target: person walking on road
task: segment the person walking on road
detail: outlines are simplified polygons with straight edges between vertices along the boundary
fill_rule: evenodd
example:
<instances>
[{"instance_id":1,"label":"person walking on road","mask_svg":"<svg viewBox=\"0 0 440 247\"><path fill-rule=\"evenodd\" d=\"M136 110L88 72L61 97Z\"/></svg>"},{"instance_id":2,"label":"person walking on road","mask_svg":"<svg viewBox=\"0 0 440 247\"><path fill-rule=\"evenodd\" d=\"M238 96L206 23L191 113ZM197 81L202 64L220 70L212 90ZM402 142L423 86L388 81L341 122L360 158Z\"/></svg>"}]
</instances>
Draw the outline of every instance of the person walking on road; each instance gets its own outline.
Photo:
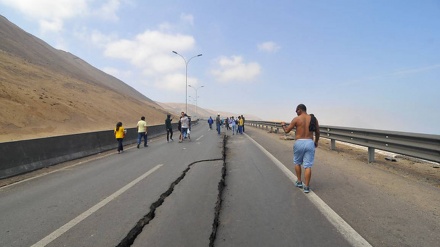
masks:
<instances>
[{"instance_id":1,"label":"person walking on road","mask_svg":"<svg viewBox=\"0 0 440 247\"><path fill-rule=\"evenodd\" d=\"M182 116L180 122L181 120L181 136L179 142L182 142L187 136L187 131L189 127L189 120L187 116L183 111L181 114Z\"/></svg>"},{"instance_id":2,"label":"person walking on road","mask_svg":"<svg viewBox=\"0 0 440 247\"><path fill-rule=\"evenodd\" d=\"M221 125L221 121L220 114L218 114L216 118L216 124L218 135L220 135Z\"/></svg>"},{"instance_id":3,"label":"person walking on road","mask_svg":"<svg viewBox=\"0 0 440 247\"><path fill-rule=\"evenodd\" d=\"M123 151L123 140L125 136L126 132L126 130L122 126L122 122L118 122L114 130L115 137L118 142L118 147L117 149L118 153L124 152Z\"/></svg>"},{"instance_id":4,"label":"person walking on road","mask_svg":"<svg viewBox=\"0 0 440 247\"><path fill-rule=\"evenodd\" d=\"M307 110L305 104L299 104L296 109L297 118L296 116L287 127L285 122L280 123L286 133L289 133L292 129L296 128L294 148L293 146L295 171L298 179L295 184L296 187L303 188L305 193L309 193L310 191L311 170L314 162L315 150L318 146L318 142L320 137L319 125L318 121L313 114L307 114ZM305 185L302 181L301 176L302 170L301 166L303 166L305 171Z\"/></svg>"},{"instance_id":5,"label":"person walking on road","mask_svg":"<svg viewBox=\"0 0 440 247\"><path fill-rule=\"evenodd\" d=\"M171 125L172 119L170 114L167 114L167 117L165 121L165 126L167 133L167 142L171 141L169 140L173 141L173 136L172 123Z\"/></svg>"},{"instance_id":6,"label":"person walking on road","mask_svg":"<svg viewBox=\"0 0 440 247\"><path fill-rule=\"evenodd\" d=\"M243 134L244 121L242 117L240 116L237 118L239 119L238 122L238 132L241 134Z\"/></svg>"},{"instance_id":7,"label":"person walking on road","mask_svg":"<svg viewBox=\"0 0 440 247\"><path fill-rule=\"evenodd\" d=\"M191 140L190 136L191 130L191 116L188 116L187 114L188 122L187 137L189 140L190 142Z\"/></svg>"},{"instance_id":8,"label":"person walking on road","mask_svg":"<svg viewBox=\"0 0 440 247\"><path fill-rule=\"evenodd\" d=\"M231 126L233 135L235 135L236 131L236 126L237 128L236 123L236 122L233 116L231 117L230 126Z\"/></svg>"},{"instance_id":9,"label":"person walking on road","mask_svg":"<svg viewBox=\"0 0 440 247\"><path fill-rule=\"evenodd\" d=\"M212 129L213 120L211 116L210 116L208 120L209 128L211 131Z\"/></svg>"},{"instance_id":10,"label":"person walking on road","mask_svg":"<svg viewBox=\"0 0 440 247\"><path fill-rule=\"evenodd\" d=\"M144 116L142 116L140 122L139 120L137 124L138 132L138 137L137 148L139 149L142 139L143 137L144 141L144 147L147 147L147 124Z\"/></svg>"}]
</instances>

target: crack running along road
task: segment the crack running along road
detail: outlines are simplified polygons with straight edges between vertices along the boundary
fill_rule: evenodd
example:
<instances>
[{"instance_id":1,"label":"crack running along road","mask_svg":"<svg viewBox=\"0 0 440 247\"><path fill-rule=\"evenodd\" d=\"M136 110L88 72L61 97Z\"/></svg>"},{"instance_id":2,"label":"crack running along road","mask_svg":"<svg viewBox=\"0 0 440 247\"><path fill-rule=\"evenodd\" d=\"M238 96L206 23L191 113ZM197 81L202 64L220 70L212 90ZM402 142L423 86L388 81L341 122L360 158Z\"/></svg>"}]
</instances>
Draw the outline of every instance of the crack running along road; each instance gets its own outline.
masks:
<instances>
[{"instance_id":1,"label":"crack running along road","mask_svg":"<svg viewBox=\"0 0 440 247\"><path fill-rule=\"evenodd\" d=\"M154 202L150 206L150 211L136 223L136 225L131 229L127 235L116 247L127 247L131 246L139 235L143 230L145 226L149 224L155 217L155 213L158 208L162 205L166 198L170 196L174 192L174 187L180 183L185 177L188 172L195 164L204 162L223 161L222 173L221 178L218 185L218 192L217 201L215 207L215 215L214 220L212 226L212 231L210 237L209 236L210 241L209 245L210 247L214 246L214 242L216 238L217 229L218 229L220 210L221 210L222 198L225 185L226 169L226 152L227 136L224 136L223 141L222 154L223 158L209 159L196 161L191 163L187 167L177 179L172 182L168 190L161 194L159 198Z\"/></svg>"}]
</instances>

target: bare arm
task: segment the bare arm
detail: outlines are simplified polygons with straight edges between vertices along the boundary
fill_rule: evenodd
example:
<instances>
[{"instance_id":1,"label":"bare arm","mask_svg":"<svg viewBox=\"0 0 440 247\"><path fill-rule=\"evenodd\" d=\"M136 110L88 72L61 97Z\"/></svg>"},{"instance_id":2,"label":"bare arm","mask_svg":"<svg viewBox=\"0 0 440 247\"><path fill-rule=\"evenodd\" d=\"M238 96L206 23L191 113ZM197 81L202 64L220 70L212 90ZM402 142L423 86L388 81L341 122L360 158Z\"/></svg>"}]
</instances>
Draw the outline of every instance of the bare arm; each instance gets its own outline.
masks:
<instances>
[{"instance_id":1,"label":"bare arm","mask_svg":"<svg viewBox=\"0 0 440 247\"><path fill-rule=\"evenodd\" d=\"M286 132L284 133L289 133L291 130L295 128L295 124L296 124L295 122L296 118L294 118L288 126L287 126L285 122L281 122L281 125L283 129Z\"/></svg>"}]
</instances>

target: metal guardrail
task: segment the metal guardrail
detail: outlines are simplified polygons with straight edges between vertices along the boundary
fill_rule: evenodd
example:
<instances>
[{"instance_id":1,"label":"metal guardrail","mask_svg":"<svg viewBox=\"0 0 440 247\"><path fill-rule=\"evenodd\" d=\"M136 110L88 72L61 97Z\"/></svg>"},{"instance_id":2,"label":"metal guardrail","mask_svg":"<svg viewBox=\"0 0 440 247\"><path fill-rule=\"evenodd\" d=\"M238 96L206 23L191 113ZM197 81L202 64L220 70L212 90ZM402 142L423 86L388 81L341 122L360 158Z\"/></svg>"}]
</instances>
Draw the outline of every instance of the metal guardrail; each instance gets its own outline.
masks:
<instances>
[{"instance_id":1,"label":"metal guardrail","mask_svg":"<svg viewBox=\"0 0 440 247\"><path fill-rule=\"evenodd\" d=\"M344 127L328 126L322 125L320 128L321 138L326 138L331 140L331 148L333 151L336 147L336 141L339 141L363 146L368 148L368 162L374 162L375 149L391 152L421 159L440 163L440 135L434 135L413 133L365 129ZM276 122L246 120L246 125L262 128L271 129L271 131L276 133L280 131L281 127L280 123Z\"/></svg>"}]
</instances>

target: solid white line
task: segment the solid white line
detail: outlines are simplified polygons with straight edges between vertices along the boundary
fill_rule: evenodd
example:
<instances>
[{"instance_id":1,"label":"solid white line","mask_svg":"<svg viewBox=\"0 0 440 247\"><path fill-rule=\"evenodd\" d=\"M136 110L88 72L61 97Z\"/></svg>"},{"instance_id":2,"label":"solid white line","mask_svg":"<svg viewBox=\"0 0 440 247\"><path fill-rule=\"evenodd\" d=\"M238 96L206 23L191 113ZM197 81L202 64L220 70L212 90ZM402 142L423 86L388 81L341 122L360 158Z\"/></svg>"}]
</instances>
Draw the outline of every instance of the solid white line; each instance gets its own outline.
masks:
<instances>
[{"instance_id":1,"label":"solid white line","mask_svg":"<svg viewBox=\"0 0 440 247\"><path fill-rule=\"evenodd\" d=\"M0 187L0 190L20 184L38 178L57 172L59 172L82 164L88 162L96 160L115 154L116 153L110 153L98 157L94 157L89 159L78 162L71 165L48 172L41 174L25 179L6 185L2 187Z\"/></svg>"},{"instance_id":2,"label":"solid white line","mask_svg":"<svg viewBox=\"0 0 440 247\"><path fill-rule=\"evenodd\" d=\"M150 175L162 166L162 164L156 166L136 179L106 198L83 213L64 225L30 247L36 247L45 246L69 230L95 212L119 196L145 178Z\"/></svg>"},{"instance_id":3,"label":"solid white line","mask_svg":"<svg viewBox=\"0 0 440 247\"><path fill-rule=\"evenodd\" d=\"M337 229L342 235L352 246L357 247L370 247L371 245L333 210L318 196L311 190L306 196L320 211L329 221L332 225L336 227ZM293 183L297 181L297 177L289 170L277 159L269 152L263 147L249 136L245 134L254 144L274 162L277 166Z\"/></svg>"},{"instance_id":4,"label":"solid white line","mask_svg":"<svg viewBox=\"0 0 440 247\"><path fill-rule=\"evenodd\" d=\"M195 140L198 141L203 137L203 136L204 135L200 136L200 137Z\"/></svg>"}]
</instances>

